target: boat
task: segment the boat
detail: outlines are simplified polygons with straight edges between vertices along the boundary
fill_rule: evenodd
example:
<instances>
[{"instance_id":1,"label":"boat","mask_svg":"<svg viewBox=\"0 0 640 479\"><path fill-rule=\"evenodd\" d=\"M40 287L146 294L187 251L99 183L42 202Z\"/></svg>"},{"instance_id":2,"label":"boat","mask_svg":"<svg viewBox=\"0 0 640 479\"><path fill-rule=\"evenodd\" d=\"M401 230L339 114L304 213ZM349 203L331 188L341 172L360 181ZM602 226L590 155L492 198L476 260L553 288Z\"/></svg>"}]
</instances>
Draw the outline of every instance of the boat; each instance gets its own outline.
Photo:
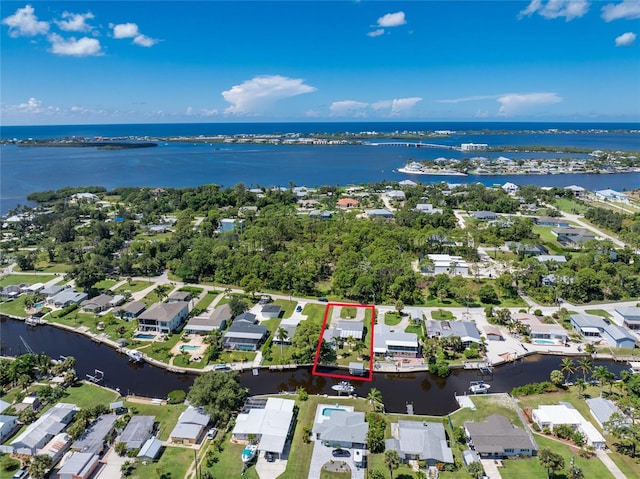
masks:
<instances>
[{"instance_id":1,"label":"boat","mask_svg":"<svg viewBox=\"0 0 640 479\"><path fill-rule=\"evenodd\" d=\"M483 381L472 381L470 384L469 391L474 394L478 394L487 393L489 389L491 386Z\"/></svg>"},{"instance_id":2,"label":"boat","mask_svg":"<svg viewBox=\"0 0 640 479\"><path fill-rule=\"evenodd\" d=\"M242 452L241 457L243 463L247 463L251 461L256 456L258 449L258 445L254 444L249 444L244 448Z\"/></svg>"},{"instance_id":3,"label":"boat","mask_svg":"<svg viewBox=\"0 0 640 479\"><path fill-rule=\"evenodd\" d=\"M341 381L341 382L331 387L334 390L340 393L345 393L349 394L353 392L354 392L355 389L353 385L352 385L347 381Z\"/></svg>"},{"instance_id":4,"label":"boat","mask_svg":"<svg viewBox=\"0 0 640 479\"><path fill-rule=\"evenodd\" d=\"M630 366L629 370L632 374L636 374L640 373L640 362L634 361L629 361L628 364Z\"/></svg>"},{"instance_id":5,"label":"boat","mask_svg":"<svg viewBox=\"0 0 640 479\"><path fill-rule=\"evenodd\" d=\"M127 349L126 354L129 358L130 361L135 362L141 362L144 360L143 355L140 351L134 350L128 350Z\"/></svg>"}]
</instances>

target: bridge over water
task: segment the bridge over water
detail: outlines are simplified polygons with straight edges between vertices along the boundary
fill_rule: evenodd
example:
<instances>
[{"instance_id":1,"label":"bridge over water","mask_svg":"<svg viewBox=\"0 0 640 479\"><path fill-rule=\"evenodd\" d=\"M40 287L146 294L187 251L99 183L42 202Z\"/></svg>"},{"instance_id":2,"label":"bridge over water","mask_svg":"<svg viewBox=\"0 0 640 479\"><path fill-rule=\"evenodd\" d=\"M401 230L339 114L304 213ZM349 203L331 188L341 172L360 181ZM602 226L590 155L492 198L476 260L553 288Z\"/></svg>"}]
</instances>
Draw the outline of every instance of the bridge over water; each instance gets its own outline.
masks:
<instances>
[{"instance_id":1,"label":"bridge over water","mask_svg":"<svg viewBox=\"0 0 640 479\"><path fill-rule=\"evenodd\" d=\"M426 143L418 142L406 142L399 141L395 142L389 142L371 143L367 143L368 145L373 146L390 146L401 147L418 148L422 148L443 149L456 150L460 149L459 147L447 145Z\"/></svg>"}]
</instances>

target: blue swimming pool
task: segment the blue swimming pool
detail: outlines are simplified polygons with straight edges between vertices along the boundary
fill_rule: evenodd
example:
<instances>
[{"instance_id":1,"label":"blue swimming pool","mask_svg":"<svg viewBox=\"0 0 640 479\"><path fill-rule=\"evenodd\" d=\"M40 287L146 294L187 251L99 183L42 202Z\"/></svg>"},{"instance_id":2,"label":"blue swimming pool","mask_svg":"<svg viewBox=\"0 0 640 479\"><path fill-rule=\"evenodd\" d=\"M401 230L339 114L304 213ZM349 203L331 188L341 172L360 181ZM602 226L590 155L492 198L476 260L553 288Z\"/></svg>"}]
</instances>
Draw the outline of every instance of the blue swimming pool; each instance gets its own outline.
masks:
<instances>
[{"instance_id":1,"label":"blue swimming pool","mask_svg":"<svg viewBox=\"0 0 640 479\"><path fill-rule=\"evenodd\" d=\"M329 407L331 408L323 408L322 411L322 415L327 417L331 416L332 413L336 411L345 411L345 409L333 407Z\"/></svg>"},{"instance_id":2,"label":"blue swimming pool","mask_svg":"<svg viewBox=\"0 0 640 479\"><path fill-rule=\"evenodd\" d=\"M156 334L138 333L133 336L134 338L135 339L152 340L156 338Z\"/></svg>"},{"instance_id":3,"label":"blue swimming pool","mask_svg":"<svg viewBox=\"0 0 640 479\"><path fill-rule=\"evenodd\" d=\"M533 344L548 345L558 345L558 343L556 340L546 339L533 339L532 342Z\"/></svg>"},{"instance_id":4,"label":"blue swimming pool","mask_svg":"<svg viewBox=\"0 0 640 479\"><path fill-rule=\"evenodd\" d=\"M200 346L188 345L181 345L179 349L182 351L195 351L200 349Z\"/></svg>"}]
</instances>

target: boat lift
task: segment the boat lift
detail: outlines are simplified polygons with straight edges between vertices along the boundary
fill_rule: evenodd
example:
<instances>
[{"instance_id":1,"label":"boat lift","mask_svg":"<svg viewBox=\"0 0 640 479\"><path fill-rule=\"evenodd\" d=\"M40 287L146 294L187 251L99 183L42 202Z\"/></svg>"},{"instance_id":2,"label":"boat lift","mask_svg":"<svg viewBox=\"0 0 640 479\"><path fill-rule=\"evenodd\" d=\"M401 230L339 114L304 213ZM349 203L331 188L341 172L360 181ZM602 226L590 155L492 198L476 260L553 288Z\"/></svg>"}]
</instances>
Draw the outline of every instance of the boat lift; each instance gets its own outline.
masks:
<instances>
[{"instance_id":1,"label":"boat lift","mask_svg":"<svg viewBox=\"0 0 640 479\"><path fill-rule=\"evenodd\" d=\"M91 375L87 373L86 376L90 382L94 383L98 384L97 383L101 382L104 378L104 372L98 369L94 369L94 375Z\"/></svg>"}]
</instances>

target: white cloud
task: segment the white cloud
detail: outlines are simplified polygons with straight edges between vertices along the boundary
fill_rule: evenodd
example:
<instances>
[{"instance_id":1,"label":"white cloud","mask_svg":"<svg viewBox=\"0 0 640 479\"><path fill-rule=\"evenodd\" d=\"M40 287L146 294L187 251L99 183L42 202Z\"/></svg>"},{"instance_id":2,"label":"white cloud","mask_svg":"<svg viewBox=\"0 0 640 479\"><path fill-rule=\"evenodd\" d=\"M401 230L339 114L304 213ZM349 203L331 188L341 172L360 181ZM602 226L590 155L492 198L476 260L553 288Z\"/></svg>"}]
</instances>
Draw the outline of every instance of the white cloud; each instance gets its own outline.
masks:
<instances>
[{"instance_id":1,"label":"white cloud","mask_svg":"<svg viewBox=\"0 0 640 479\"><path fill-rule=\"evenodd\" d=\"M381 27L393 27L400 26L406 24L405 16L404 12L400 11L399 12L386 14L377 20L377 25Z\"/></svg>"},{"instance_id":2,"label":"white cloud","mask_svg":"<svg viewBox=\"0 0 640 479\"><path fill-rule=\"evenodd\" d=\"M316 91L315 87L304 84L304 79L295 79L277 75L265 75L261 76L257 76L238 85L234 85L228 90L221 93L224 99L233 105L225 109L225 114L244 115L259 114L269 107L278 100Z\"/></svg>"},{"instance_id":3,"label":"white cloud","mask_svg":"<svg viewBox=\"0 0 640 479\"><path fill-rule=\"evenodd\" d=\"M632 32L627 32L615 38L615 45L618 46L630 46L634 44L636 39L636 34Z\"/></svg>"},{"instance_id":4,"label":"white cloud","mask_svg":"<svg viewBox=\"0 0 640 479\"><path fill-rule=\"evenodd\" d=\"M380 100L382 101L378 101L371 104L372 109L376 111L378 111L386 109L391 108L392 104L392 100Z\"/></svg>"},{"instance_id":5,"label":"white cloud","mask_svg":"<svg viewBox=\"0 0 640 479\"><path fill-rule=\"evenodd\" d=\"M418 97L409 97L411 98L393 99L392 104L391 111L392 115L399 115L408 111L412 109L418 102L422 101L422 98Z\"/></svg>"},{"instance_id":6,"label":"white cloud","mask_svg":"<svg viewBox=\"0 0 640 479\"><path fill-rule=\"evenodd\" d=\"M133 43L139 46L146 47L151 47L160 41L149 37L141 33L137 24L135 23L125 23L123 24L112 24L108 25L113 29L113 37L116 39L120 39L133 38Z\"/></svg>"},{"instance_id":7,"label":"white cloud","mask_svg":"<svg viewBox=\"0 0 640 479\"><path fill-rule=\"evenodd\" d=\"M133 38L140 35L137 24L133 23L126 23L124 24L109 24L113 29L113 35L115 39Z\"/></svg>"},{"instance_id":8,"label":"white cloud","mask_svg":"<svg viewBox=\"0 0 640 479\"><path fill-rule=\"evenodd\" d=\"M602 7L602 17L607 23L617 19L636 19L640 18L640 2L637 0L624 0L620 3L616 4L608 4Z\"/></svg>"},{"instance_id":9,"label":"white cloud","mask_svg":"<svg viewBox=\"0 0 640 479\"><path fill-rule=\"evenodd\" d=\"M65 20L54 20L57 26L64 31L90 32L94 28L85 22L88 20L94 19L94 15L90 12L83 14L76 14L66 11L60 16Z\"/></svg>"},{"instance_id":10,"label":"white cloud","mask_svg":"<svg viewBox=\"0 0 640 479\"><path fill-rule=\"evenodd\" d=\"M368 116L366 110L370 104L362 102L350 100L341 101L333 102L330 107L331 116L343 116L360 118Z\"/></svg>"},{"instance_id":11,"label":"white cloud","mask_svg":"<svg viewBox=\"0 0 640 479\"><path fill-rule=\"evenodd\" d=\"M473 96L457 98L453 99L446 99L436 100L436 102L441 103L451 103L455 104L463 102L474 101L484 100L489 99L495 99L502 95L476 95L478 96Z\"/></svg>"},{"instance_id":12,"label":"white cloud","mask_svg":"<svg viewBox=\"0 0 640 479\"><path fill-rule=\"evenodd\" d=\"M543 93L535 93L519 94L513 93L504 95L498 98L498 102L502 105L499 110L499 115L504 116L510 116L520 112L521 110L540 105L554 104L562 101L562 98L555 93L545 92Z\"/></svg>"},{"instance_id":13,"label":"white cloud","mask_svg":"<svg viewBox=\"0 0 640 479\"><path fill-rule=\"evenodd\" d=\"M73 37L66 39L57 34L53 33L48 38L51 43L51 52L58 55L75 56L81 57L84 56L98 56L102 55L101 46L99 40L92 38L84 37L77 39Z\"/></svg>"},{"instance_id":14,"label":"white cloud","mask_svg":"<svg viewBox=\"0 0 640 479\"><path fill-rule=\"evenodd\" d=\"M372 37L376 37L384 34L385 32L386 31L382 28L380 28L373 31L367 33L367 36Z\"/></svg>"},{"instance_id":15,"label":"white cloud","mask_svg":"<svg viewBox=\"0 0 640 479\"><path fill-rule=\"evenodd\" d=\"M590 3L586 0L549 0L545 3L541 0L532 0L526 9L522 10L519 14L520 19L524 16L530 16L536 13L547 19L553 19L561 17L565 17L567 21L584 16L588 11Z\"/></svg>"},{"instance_id":16,"label":"white cloud","mask_svg":"<svg viewBox=\"0 0 640 479\"><path fill-rule=\"evenodd\" d=\"M14 14L3 19L1 22L9 27L9 34L11 37L28 36L35 36L41 34L46 34L49 30L49 23L45 21L38 21L38 20L34 13L34 8L30 5L26 5L25 7L17 10Z\"/></svg>"}]
</instances>

